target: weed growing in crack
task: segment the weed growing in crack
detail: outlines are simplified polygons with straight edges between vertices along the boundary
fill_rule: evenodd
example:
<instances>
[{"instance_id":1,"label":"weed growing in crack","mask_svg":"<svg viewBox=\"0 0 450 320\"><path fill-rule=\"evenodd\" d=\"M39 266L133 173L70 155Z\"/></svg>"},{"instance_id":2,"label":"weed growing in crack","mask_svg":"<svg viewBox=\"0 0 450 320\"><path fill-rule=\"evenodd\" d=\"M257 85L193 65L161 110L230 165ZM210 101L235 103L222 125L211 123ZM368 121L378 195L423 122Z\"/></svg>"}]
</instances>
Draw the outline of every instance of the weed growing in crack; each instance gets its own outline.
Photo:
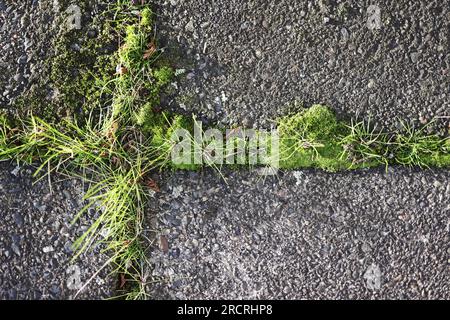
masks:
<instances>
[{"instance_id":1,"label":"weed growing in crack","mask_svg":"<svg viewBox=\"0 0 450 320\"><path fill-rule=\"evenodd\" d=\"M145 206L148 199L148 190L144 187L148 173L161 166L149 141L139 131L118 128L116 132L107 134L90 123L82 127L72 122L66 121L57 126L48 123L33 116L28 122L24 122L22 126L0 151L0 160L14 158L27 163L41 163L35 173L36 177L42 178L56 172L82 179L90 185L84 197L86 205L74 219L74 223L89 210L95 210L99 216L90 227L73 245L76 252L75 258L93 246L101 244L110 257L109 261L115 265L115 272L125 274L130 279L142 279L133 272L145 255L140 244L140 237Z\"/></svg>"},{"instance_id":2,"label":"weed growing in crack","mask_svg":"<svg viewBox=\"0 0 450 320\"><path fill-rule=\"evenodd\" d=\"M10 134L11 129L9 125L8 120L6 115L0 112L0 150L5 150L8 148L9 138L8 138Z\"/></svg>"},{"instance_id":3,"label":"weed growing in crack","mask_svg":"<svg viewBox=\"0 0 450 320\"><path fill-rule=\"evenodd\" d=\"M75 258L95 245L101 245L110 257L104 267L113 263L115 273L126 279L119 286L119 292L125 291L123 298L141 298L146 296L144 289L149 278L142 274L146 254L140 239L145 208L149 192L146 182L148 172L167 165L170 158L164 153L169 151L169 146L158 144L158 140L172 125L177 125L179 117L152 111L158 105L160 92L168 83L173 73L172 69L164 65L159 65L157 59L160 53L156 46L153 30L152 11L147 7L143 7L139 15L129 1L119 1L108 11L115 17L114 22L109 21L109 29L113 28L120 35L124 34L123 42L118 51L109 58L117 62L116 75L106 73L101 77L91 74L94 95L83 100L88 104L83 107L92 115L83 121L65 119L59 123L55 124L34 116L17 121L14 130L7 123L5 116L0 117L0 160L15 159L22 162L33 164L40 163L34 176L42 178L56 172L79 178L88 183L89 188L85 195L86 206L75 216L74 222L89 210L96 211L98 217L89 228L74 244Z\"/></svg>"},{"instance_id":4,"label":"weed growing in crack","mask_svg":"<svg viewBox=\"0 0 450 320\"><path fill-rule=\"evenodd\" d=\"M395 140L391 143L396 163L409 166L416 166L426 168L433 166L442 167L450 165L450 137L443 138L433 134L426 134L427 125L421 128L415 128L401 121L402 128L400 132L395 136Z\"/></svg>"},{"instance_id":5,"label":"weed growing in crack","mask_svg":"<svg viewBox=\"0 0 450 320\"><path fill-rule=\"evenodd\" d=\"M280 167L285 169L315 167L334 172L339 170L365 168L383 165L387 168L391 164L425 167L450 167L450 138L426 133L426 127L415 128L402 122L402 129L397 132L384 132L371 124L371 120L351 121L350 124L337 120L331 110L325 106L315 105L304 111L278 119L278 129L280 133L281 156Z\"/></svg>"},{"instance_id":6,"label":"weed growing in crack","mask_svg":"<svg viewBox=\"0 0 450 320\"><path fill-rule=\"evenodd\" d=\"M388 166L390 157L389 143L390 139L388 134L378 131L376 126L373 127L370 120L364 121L365 120L357 121L351 120L350 124L346 126L348 133L342 136L339 142L343 149L340 158L349 160L351 162L349 169L364 165L368 167L372 166L383 165Z\"/></svg>"}]
</instances>

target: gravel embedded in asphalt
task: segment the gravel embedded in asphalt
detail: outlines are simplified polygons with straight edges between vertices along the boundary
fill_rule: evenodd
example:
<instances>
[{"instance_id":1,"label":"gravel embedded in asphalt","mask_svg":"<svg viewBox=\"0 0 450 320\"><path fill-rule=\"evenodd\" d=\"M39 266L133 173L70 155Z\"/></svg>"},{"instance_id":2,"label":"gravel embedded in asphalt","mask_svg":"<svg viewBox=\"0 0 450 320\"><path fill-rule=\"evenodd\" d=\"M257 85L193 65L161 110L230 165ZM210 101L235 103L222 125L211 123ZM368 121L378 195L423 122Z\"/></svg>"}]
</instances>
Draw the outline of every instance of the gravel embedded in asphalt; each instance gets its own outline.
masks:
<instances>
[{"instance_id":1,"label":"gravel embedded in asphalt","mask_svg":"<svg viewBox=\"0 0 450 320\"><path fill-rule=\"evenodd\" d=\"M278 115L286 113L296 101L306 106L316 103L324 103L337 110L340 115L365 118L371 117L380 125L391 127L399 125L399 119L416 123L429 121L434 117L450 116L450 13L447 2L435 0L425 2L404 0L394 1L339 1L317 0L313 1L219 0L213 2L206 0L167 0L157 1L158 31L168 52L174 56L176 67L186 69L185 75L178 80L176 98L167 101L175 109L203 115L206 119L247 126L266 125ZM450 122L450 118L441 118L439 126L443 133Z\"/></svg>"},{"instance_id":2,"label":"gravel embedded in asphalt","mask_svg":"<svg viewBox=\"0 0 450 320\"><path fill-rule=\"evenodd\" d=\"M33 169L29 167L18 167L10 163L0 162L0 299L73 299L78 291L97 271L101 270L86 287L77 298L82 299L98 299L110 297L114 291L114 280L108 275L110 268L101 269L108 258L97 248L72 261L73 255L72 244L90 225L95 217L86 215L77 224L71 224L73 218L84 207L83 196L83 186L80 181L64 179L55 175L51 187L46 179L34 183L35 179L32 177Z\"/></svg>"},{"instance_id":3,"label":"gravel embedded in asphalt","mask_svg":"<svg viewBox=\"0 0 450 320\"><path fill-rule=\"evenodd\" d=\"M148 227L160 229L156 240L163 248L156 247L150 257L154 269L150 271L160 282L151 288L156 299L245 298L416 298L449 299L449 195L449 171L391 168L387 174L381 169L334 174L310 170L289 172L265 179L254 172L226 172L228 185L212 171L165 173L155 201L150 201ZM443 133L449 124L450 65L449 34L450 12L445 1L414 2L405 0L386 2L357 1L219 0L168 0L155 2L158 35L180 76L172 85L174 93L163 100L163 107L198 115L208 122L221 121L224 125L265 126L275 117L297 107L295 101L307 106L313 103L326 103L342 116L373 117L378 124L389 127L398 125L398 119L424 124L434 117L441 117L436 128ZM70 245L92 221L88 218L71 228L69 222L81 205L82 188L79 181L54 182L52 196L45 181L32 185L31 170L0 162L0 299L72 299L78 287L104 263L106 257L93 253L71 263ZM53 0L0 0L0 107L9 106L16 98L29 91L43 73L42 61L52 52L48 44L56 32L50 27L57 16ZM89 299L107 297L113 293L115 282L101 273L80 297ZM58 93L48 90L49 100Z\"/></svg>"},{"instance_id":4,"label":"gravel embedded in asphalt","mask_svg":"<svg viewBox=\"0 0 450 320\"><path fill-rule=\"evenodd\" d=\"M157 298L201 299L206 298L449 298L448 242L449 230L449 172L392 168L386 175L382 169L334 174L306 170L287 173L279 178L269 178L263 183L257 174L243 171L228 174L228 186L217 176L208 171L201 173L177 173L165 183L155 209L159 219L149 224L158 227L168 244L167 253L157 249L152 256L155 277L167 280L155 288ZM286 113L302 104L324 103L336 110L340 116L371 118L380 126L398 127L399 119L417 124L426 124L434 117L441 117L434 128L444 134L448 132L450 109L450 91L449 9L440 1L417 2L405 1L380 2L364 1L241 1L170 0L157 3L158 29L167 53L175 58L175 66L182 74L174 84L176 95L168 95L165 103L172 109L203 116L207 122L220 121L225 125L264 126L278 115Z\"/></svg>"},{"instance_id":5,"label":"gravel embedded in asphalt","mask_svg":"<svg viewBox=\"0 0 450 320\"><path fill-rule=\"evenodd\" d=\"M20 95L29 90L39 79L42 75L43 69L43 62L52 49L48 44L57 31L54 25L61 13L54 11L54 2L50 0L36 1L26 0L22 1L0 0L0 24L2 27L0 30L0 52L1 59L0 64L2 72L0 74L0 109L12 104Z\"/></svg>"},{"instance_id":6,"label":"gravel embedded in asphalt","mask_svg":"<svg viewBox=\"0 0 450 320\"><path fill-rule=\"evenodd\" d=\"M449 254L448 250L450 226L450 171L422 171L391 167L386 174L385 169L333 174L310 170L281 173L276 177L262 177L255 172L224 172L226 183L215 171L209 170L199 173L179 172L166 176L157 197L157 220L153 222L159 231L157 245L162 235L167 242L167 250L156 249L151 256L154 276L162 281L154 290L155 297L161 299L450 299Z\"/></svg>"}]
</instances>

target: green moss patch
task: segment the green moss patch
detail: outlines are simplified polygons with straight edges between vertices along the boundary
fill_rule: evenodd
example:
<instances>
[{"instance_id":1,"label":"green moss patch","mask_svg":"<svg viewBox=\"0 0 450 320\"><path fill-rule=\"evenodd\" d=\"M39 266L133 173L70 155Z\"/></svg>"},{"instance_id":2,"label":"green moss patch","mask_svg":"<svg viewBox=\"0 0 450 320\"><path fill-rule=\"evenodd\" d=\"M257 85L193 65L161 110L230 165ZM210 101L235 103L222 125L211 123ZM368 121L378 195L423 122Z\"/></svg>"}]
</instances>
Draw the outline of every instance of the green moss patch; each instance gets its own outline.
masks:
<instances>
[{"instance_id":1,"label":"green moss patch","mask_svg":"<svg viewBox=\"0 0 450 320\"><path fill-rule=\"evenodd\" d=\"M346 133L347 129L343 123L338 122L332 111L327 107L320 105L313 105L312 107L301 112L278 119L278 129L280 136L280 168L289 169L315 167L330 171L335 171L344 169L350 166L349 160L341 158L343 150L339 137Z\"/></svg>"}]
</instances>

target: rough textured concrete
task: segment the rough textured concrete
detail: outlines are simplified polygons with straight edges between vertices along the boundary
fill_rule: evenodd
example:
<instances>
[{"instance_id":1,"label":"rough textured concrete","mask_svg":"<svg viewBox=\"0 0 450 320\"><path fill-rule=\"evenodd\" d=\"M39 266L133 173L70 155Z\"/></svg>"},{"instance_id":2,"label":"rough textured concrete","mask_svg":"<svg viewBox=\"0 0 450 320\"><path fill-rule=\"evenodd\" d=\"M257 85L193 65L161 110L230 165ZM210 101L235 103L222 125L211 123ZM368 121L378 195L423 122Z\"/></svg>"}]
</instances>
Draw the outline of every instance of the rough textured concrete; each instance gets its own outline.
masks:
<instances>
[{"instance_id":1,"label":"rough textured concrete","mask_svg":"<svg viewBox=\"0 0 450 320\"><path fill-rule=\"evenodd\" d=\"M177 173L167 179L158 198L157 226L168 245L168 250L157 249L152 256L155 277L166 280L155 289L155 297L177 299L378 299L450 299L449 247L450 217L450 173L434 171L411 171L407 169L391 168L388 173L378 170L336 174L328 174L316 171L295 171L264 179L256 173L225 173L226 182L214 172L208 170L201 173Z\"/></svg>"}]
</instances>

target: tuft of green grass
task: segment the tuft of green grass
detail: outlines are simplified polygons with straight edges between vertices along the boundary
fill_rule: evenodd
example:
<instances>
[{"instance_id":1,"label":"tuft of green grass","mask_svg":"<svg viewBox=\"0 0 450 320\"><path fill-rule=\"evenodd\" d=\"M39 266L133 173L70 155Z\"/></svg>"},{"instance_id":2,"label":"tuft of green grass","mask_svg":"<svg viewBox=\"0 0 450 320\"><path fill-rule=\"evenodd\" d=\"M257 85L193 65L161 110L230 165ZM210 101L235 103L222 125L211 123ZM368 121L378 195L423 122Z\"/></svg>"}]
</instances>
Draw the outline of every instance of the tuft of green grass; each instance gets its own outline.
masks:
<instances>
[{"instance_id":1,"label":"tuft of green grass","mask_svg":"<svg viewBox=\"0 0 450 320\"><path fill-rule=\"evenodd\" d=\"M390 158L391 158L389 146L390 139L389 135L378 130L376 126L372 126L370 119L366 121L362 120L358 121L351 120L350 124L346 124L347 134L342 136L339 143L343 149L340 158L349 160L351 163L349 169L353 168L357 168L362 166L367 167L382 165L388 166Z\"/></svg>"},{"instance_id":2,"label":"tuft of green grass","mask_svg":"<svg viewBox=\"0 0 450 320\"><path fill-rule=\"evenodd\" d=\"M8 147L9 141L8 137L11 130L10 125L9 127L7 116L1 112L0 113L0 153L2 149L3 150L6 150Z\"/></svg>"},{"instance_id":3,"label":"tuft of green grass","mask_svg":"<svg viewBox=\"0 0 450 320\"><path fill-rule=\"evenodd\" d=\"M89 209L97 212L98 217L87 231L75 243L76 254L75 258L96 244L101 244L110 257L109 262L114 264L116 273L126 276L128 293L124 298L142 298L147 294L142 291L148 278L142 275L141 265L145 258L145 251L141 243L142 221L149 191L147 176L150 171L170 165L170 145L166 140L172 130L186 125L184 117L153 111L160 103L160 94L171 79L173 72L169 66L159 63L158 58L160 54L153 32L153 12L145 5L137 16L129 1L119 1L111 6L106 15L115 17L106 24L104 29L123 40L117 52L101 59L102 63L91 61L86 65L76 59L84 57L69 50L53 62L53 72L51 76L65 85L68 93L73 94L72 100L89 112L80 121L75 117L63 118L61 122L49 121L31 115L20 120L14 128L8 125L4 116L0 116L0 159L12 159L31 164L40 163L34 176L42 178L54 172L58 172L83 179L90 186L85 196L86 206L75 218L74 222ZM80 77L87 80L79 87L70 85L78 82L65 75L59 77L57 72L64 72L63 65L73 66L78 68ZM91 66L106 67L99 73ZM79 100L79 93L88 93L85 98ZM69 38L58 40L63 43Z\"/></svg>"},{"instance_id":4,"label":"tuft of green grass","mask_svg":"<svg viewBox=\"0 0 450 320\"><path fill-rule=\"evenodd\" d=\"M435 134L426 134L427 125L421 128L415 128L401 121L402 129L395 137L392 146L395 162L402 165L415 166L426 168L433 166L443 167L449 165L450 143L450 137L442 138Z\"/></svg>"},{"instance_id":5,"label":"tuft of green grass","mask_svg":"<svg viewBox=\"0 0 450 320\"><path fill-rule=\"evenodd\" d=\"M35 177L42 178L56 171L74 177L80 178L87 182L90 186L85 195L86 206L78 213L73 222L77 221L88 210L96 210L98 217L89 228L74 244L76 258L94 245L102 245L110 257L110 262L115 265L114 270L118 273L126 274L129 279L141 279L140 275L135 274L136 268L145 256L140 237L145 207L149 193L145 185L148 174L160 166L150 143L140 132L119 128L114 132L106 133L90 122L83 126L67 120L57 125L50 124L37 117L31 117L29 121L23 122L21 128L16 131L7 147L0 149L0 159L14 158L27 163L41 163L35 173Z\"/></svg>"}]
</instances>

